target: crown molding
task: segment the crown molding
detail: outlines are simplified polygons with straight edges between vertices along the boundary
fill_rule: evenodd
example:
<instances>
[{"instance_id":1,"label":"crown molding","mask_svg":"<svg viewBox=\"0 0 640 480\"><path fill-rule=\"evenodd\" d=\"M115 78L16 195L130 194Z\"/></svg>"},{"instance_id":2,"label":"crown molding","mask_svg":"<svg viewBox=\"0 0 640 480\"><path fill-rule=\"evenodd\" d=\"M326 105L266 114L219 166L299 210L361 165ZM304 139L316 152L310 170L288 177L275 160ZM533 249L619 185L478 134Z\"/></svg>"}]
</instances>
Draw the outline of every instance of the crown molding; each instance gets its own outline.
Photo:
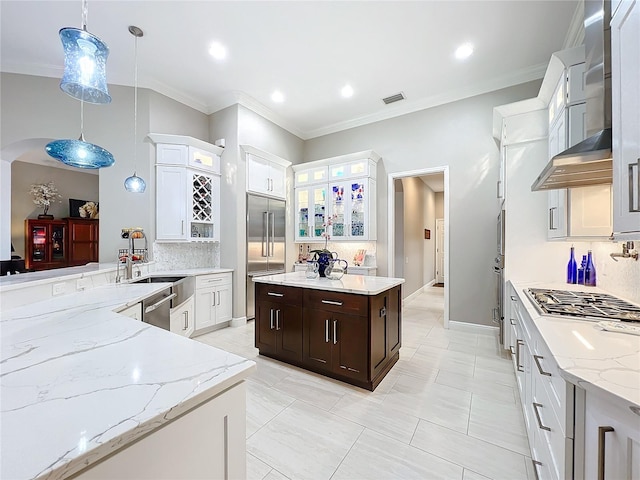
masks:
<instances>
[{"instance_id":1,"label":"crown molding","mask_svg":"<svg viewBox=\"0 0 640 480\"><path fill-rule=\"evenodd\" d=\"M577 5L570 23L564 42L563 50L584 44L584 2L580 1Z\"/></svg>"},{"instance_id":2,"label":"crown molding","mask_svg":"<svg viewBox=\"0 0 640 480\"><path fill-rule=\"evenodd\" d=\"M487 81L474 84L470 86L401 105L392 107L383 111L353 119L345 122L339 122L328 126L305 132L304 140L322 136L384 120L464 99L538 79L543 77L547 67L546 63L519 70Z\"/></svg>"}]
</instances>

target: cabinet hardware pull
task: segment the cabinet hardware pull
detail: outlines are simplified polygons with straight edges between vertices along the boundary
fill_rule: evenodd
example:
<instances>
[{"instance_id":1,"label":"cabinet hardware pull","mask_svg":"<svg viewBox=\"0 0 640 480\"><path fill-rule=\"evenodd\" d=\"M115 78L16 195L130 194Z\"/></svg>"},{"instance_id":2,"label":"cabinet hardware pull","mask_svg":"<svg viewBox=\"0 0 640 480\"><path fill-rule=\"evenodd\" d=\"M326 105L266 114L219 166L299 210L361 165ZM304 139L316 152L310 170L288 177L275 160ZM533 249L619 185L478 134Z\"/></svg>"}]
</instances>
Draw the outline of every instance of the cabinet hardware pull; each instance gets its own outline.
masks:
<instances>
[{"instance_id":1,"label":"cabinet hardware pull","mask_svg":"<svg viewBox=\"0 0 640 480\"><path fill-rule=\"evenodd\" d=\"M188 311L184 311L186 312L183 312L184 318L184 324L183 331L188 329Z\"/></svg>"},{"instance_id":2,"label":"cabinet hardware pull","mask_svg":"<svg viewBox=\"0 0 640 480\"><path fill-rule=\"evenodd\" d=\"M532 405L533 405L536 418L539 428L546 431L551 431L551 428L548 427L543 425L542 422L538 409L538 408L543 407L543 405L539 403L534 402Z\"/></svg>"},{"instance_id":3,"label":"cabinet hardware pull","mask_svg":"<svg viewBox=\"0 0 640 480\"><path fill-rule=\"evenodd\" d=\"M274 324L273 309L270 309L270 329L274 330Z\"/></svg>"},{"instance_id":4,"label":"cabinet hardware pull","mask_svg":"<svg viewBox=\"0 0 640 480\"><path fill-rule=\"evenodd\" d=\"M325 322L325 343L328 343L330 339L329 338L329 319L326 319Z\"/></svg>"},{"instance_id":5,"label":"cabinet hardware pull","mask_svg":"<svg viewBox=\"0 0 640 480\"><path fill-rule=\"evenodd\" d=\"M524 372L524 368L520 363L520 345L524 345L524 341L518 339L516 342L516 361L517 371L522 372Z\"/></svg>"},{"instance_id":6,"label":"cabinet hardware pull","mask_svg":"<svg viewBox=\"0 0 640 480\"><path fill-rule=\"evenodd\" d=\"M640 212L640 158L638 158L637 163L630 163L629 166L629 213L636 213ZM633 179L633 174L634 168L637 168L637 173L638 179L636 200L637 206L634 203L634 191L635 191Z\"/></svg>"},{"instance_id":7,"label":"cabinet hardware pull","mask_svg":"<svg viewBox=\"0 0 640 480\"><path fill-rule=\"evenodd\" d=\"M535 355L533 355L534 360L538 369L540 374L546 376L552 376L552 374L543 370L541 364L540 365L540 360L544 358L543 356Z\"/></svg>"},{"instance_id":8,"label":"cabinet hardware pull","mask_svg":"<svg viewBox=\"0 0 640 480\"><path fill-rule=\"evenodd\" d=\"M320 301L324 304L328 304L338 306L342 306L343 304L343 302L335 301L326 300L322 300Z\"/></svg>"},{"instance_id":9,"label":"cabinet hardware pull","mask_svg":"<svg viewBox=\"0 0 640 480\"><path fill-rule=\"evenodd\" d=\"M515 296L512 295L510 296L511 300L515 302L517 300Z\"/></svg>"},{"instance_id":10,"label":"cabinet hardware pull","mask_svg":"<svg viewBox=\"0 0 640 480\"><path fill-rule=\"evenodd\" d=\"M338 342L337 335L337 320L333 320L333 342L334 346Z\"/></svg>"},{"instance_id":11,"label":"cabinet hardware pull","mask_svg":"<svg viewBox=\"0 0 640 480\"><path fill-rule=\"evenodd\" d=\"M598 480L605 480L605 453L606 433L613 432L616 430L610 426L600 426L598 429Z\"/></svg>"},{"instance_id":12,"label":"cabinet hardware pull","mask_svg":"<svg viewBox=\"0 0 640 480\"><path fill-rule=\"evenodd\" d=\"M221 302L221 292L219 291L217 292L218 298L218 300L217 305L219 306Z\"/></svg>"},{"instance_id":13,"label":"cabinet hardware pull","mask_svg":"<svg viewBox=\"0 0 640 480\"><path fill-rule=\"evenodd\" d=\"M537 468L538 466L542 466L543 465L542 462L535 460L532 459L533 467L534 472L536 480L539 480L540 477L539 476Z\"/></svg>"},{"instance_id":14,"label":"cabinet hardware pull","mask_svg":"<svg viewBox=\"0 0 640 480\"><path fill-rule=\"evenodd\" d=\"M279 317L280 309L279 309L277 310L276 311L276 330L280 330L280 326Z\"/></svg>"},{"instance_id":15,"label":"cabinet hardware pull","mask_svg":"<svg viewBox=\"0 0 640 480\"><path fill-rule=\"evenodd\" d=\"M551 207L549 210L549 229L552 230L557 230L557 226L555 224L555 217L553 211L557 209L557 207Z\"/></svg>"},{"instance_id":16,"label":"cabinet hardware pull","mask_svg":"<svg viewBox=\"0 0 640 480\"><path fill-rule=\"evenodd\" d=\"M496 186L497 184L496 198L501 198L500 193L500 188L502 181L500 180L498 180Z\"/></svg>"},{"instance_id":17,"label":"cabinet hardware pull","mask_svg":"<svg viewBox=\"0 0 640 480\"><path fill-rule=\"evenodd\" d=\"M168 296L163 298L163 299L156 303L150 306L145 309L145 313L149 313L153 311L158 308L159 308L159 306L176 297L177 297L177 293L173 293Z\"/></svg>"},{"instance_id":18,"label":"cabinet hardware pull","mask_svg":"<svg viewBox=\"0 0 640 480\"><path fill-rule=\"evenodd\" d=\"M386 307L382 307L380 310L379 316L381 317L385 317L386 315Z\"/></svg>"},{"instance_id":19,"label":"cabinet hardware pull","mask_svg":"<svg viewBox=\"0 0 640 480\"><path fill-rule=\"evenodd\" d=\"M509 349L511 353L511 355L515 355L516 353L516 352L513 346L509 346Z\"/></svg>"},{"instance_id":20,"label":"cabinet hardware pull","mask_svg":"<svg viewBox=\"0 0 640 480\"><path fill-rule=\"evenodd\" d=\"M284 297L284 294L272 292L267 292L268 296L280 297Z\"/></svg>"},{"instance_id":21,"label":"cabinet hardware pull","mask_svg":"<svg viewBox=\"0 0 640 480\"><path fill-rule=\"evenodd\" d=\"M510 319L510 324L515 326L516 324L515 320L511 318Z\"/></svg>"}]
</instances>

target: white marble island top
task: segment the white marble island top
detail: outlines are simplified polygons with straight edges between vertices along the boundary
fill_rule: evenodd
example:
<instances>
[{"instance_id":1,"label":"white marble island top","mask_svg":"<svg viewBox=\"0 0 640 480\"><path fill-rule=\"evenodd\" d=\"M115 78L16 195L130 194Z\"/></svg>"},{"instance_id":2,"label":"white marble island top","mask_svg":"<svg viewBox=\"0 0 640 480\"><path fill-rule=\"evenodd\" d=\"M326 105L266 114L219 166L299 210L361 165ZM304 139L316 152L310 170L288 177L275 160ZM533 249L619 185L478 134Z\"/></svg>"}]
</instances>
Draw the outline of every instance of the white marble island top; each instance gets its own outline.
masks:
<instances>
[{"instance_id":1,"label":"white marble island top","mask_svg":"<svg viewBox=\"0 0 640 480\"><path fill-rule=\"evenodd\" d=\"M571 319L561 317L540 315L536 308L524 292L528 288L545 288L578 291L608 292L598 288L563 284L559 285L544 283L514 283L514 287L528 314L547 345L560 369L560 374L568 381L585 389L612 396L611 399L624 405L632 404L640 408L640 336L600 330L597 326L597 322Z\"/></svg>"},{"instance_id":2,"label":"white marble island top","mask_svg":"<svg viewBox=\"0 0 640 480\"><path fill-rule=\"evenodd\" d=\"M133 303L168 285L143 283L106 286L58 297L0 313L0 394L1 456L0 478L13 479L44 478L63 478L77 472L193 408L245 378L256 366L246 359L118 314L113 312Z\"/></svg>"},{"instance_id":3,"label":"white marble island top","mask_svg":"<svg viewBox=\"0 0 640 480\"><path fill-rule=\"evenodd\" d=\"M308 279L305 272L292 272L280 274L253 277L253 282L272 284L295 287L364 295L376 295L405 282L404 278L397 278L373 276L355 275L344 275L340 280L333 280L323 277L312 279Z\"/></svg>"}]
</instances>

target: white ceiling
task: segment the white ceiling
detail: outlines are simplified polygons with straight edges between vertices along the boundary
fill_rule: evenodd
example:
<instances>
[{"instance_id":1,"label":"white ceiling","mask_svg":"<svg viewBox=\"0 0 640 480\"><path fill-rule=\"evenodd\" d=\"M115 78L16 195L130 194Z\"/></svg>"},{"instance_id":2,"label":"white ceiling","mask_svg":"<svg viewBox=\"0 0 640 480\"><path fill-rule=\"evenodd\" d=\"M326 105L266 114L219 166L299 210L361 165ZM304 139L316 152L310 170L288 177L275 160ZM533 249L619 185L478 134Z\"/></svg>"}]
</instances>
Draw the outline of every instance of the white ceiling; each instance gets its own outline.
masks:
<instances>
[{"instance_id":1,"label":"white ceiling","mask_svg":"<svg viewBox=\"0 0 640 480\"><path fill-rule=\"evenodd\" d=\"M87 28L111 47L106 71L109 83L133 85L134 38L128 31L128 25L138 25L145 32L138 44L139 86L151 88L208 114L240 102L294 133L306 139L542 77L552 52L563 49L571 39L567 37L578 2L573 0L523 1L330 1L247 2L243 1L139 1L89 0ZM81 0L17 1L0 0L1 34L0 66L2 71L58 77L62 74L63 54L58 32L61 27L81 27ZM475 44L475 54L463 63L454 59L453 52L463 41ZM226 61L215 61L208 53L209 44L217 40L229 49ZM407 100L384 106L382 98L403 91ZM343 99L338 92L348 82L356 92L351 99ZM269 97L276 88L287 97L284 103L274 104Z\"/></svg>"}]
</instances>

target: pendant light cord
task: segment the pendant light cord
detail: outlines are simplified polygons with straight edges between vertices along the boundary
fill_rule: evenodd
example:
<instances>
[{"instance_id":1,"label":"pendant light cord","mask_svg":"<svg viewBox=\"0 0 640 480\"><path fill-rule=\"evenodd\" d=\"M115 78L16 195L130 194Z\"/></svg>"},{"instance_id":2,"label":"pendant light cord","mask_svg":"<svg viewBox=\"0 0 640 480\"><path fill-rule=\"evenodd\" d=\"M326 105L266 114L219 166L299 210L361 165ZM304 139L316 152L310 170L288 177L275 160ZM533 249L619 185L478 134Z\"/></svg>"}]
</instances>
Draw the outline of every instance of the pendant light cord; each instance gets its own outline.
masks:
<instances>
[{"instance_id":1,"label":"pendant light cord","mask_svg":"<svg viewBox=\"0 0 640 480\"><path fill-rule=\"evenodd\" d=\"M87 0L83 0L82 3L82 28L85 32L87 29L88 6Z\"/></svg>"},{"instance_id":2,"label":"pendant light cord","mask_svg":"<svg viewBox=\"0 0 640 480\"><path fill-rule=\"evenodd\" d=\"M134 63L134 159L133 163L134 169L134 177L136 174L137 148L137 117L138 89L137 87L138 83L138 36L135 36Z\"/></svg>"}]
</instances>

